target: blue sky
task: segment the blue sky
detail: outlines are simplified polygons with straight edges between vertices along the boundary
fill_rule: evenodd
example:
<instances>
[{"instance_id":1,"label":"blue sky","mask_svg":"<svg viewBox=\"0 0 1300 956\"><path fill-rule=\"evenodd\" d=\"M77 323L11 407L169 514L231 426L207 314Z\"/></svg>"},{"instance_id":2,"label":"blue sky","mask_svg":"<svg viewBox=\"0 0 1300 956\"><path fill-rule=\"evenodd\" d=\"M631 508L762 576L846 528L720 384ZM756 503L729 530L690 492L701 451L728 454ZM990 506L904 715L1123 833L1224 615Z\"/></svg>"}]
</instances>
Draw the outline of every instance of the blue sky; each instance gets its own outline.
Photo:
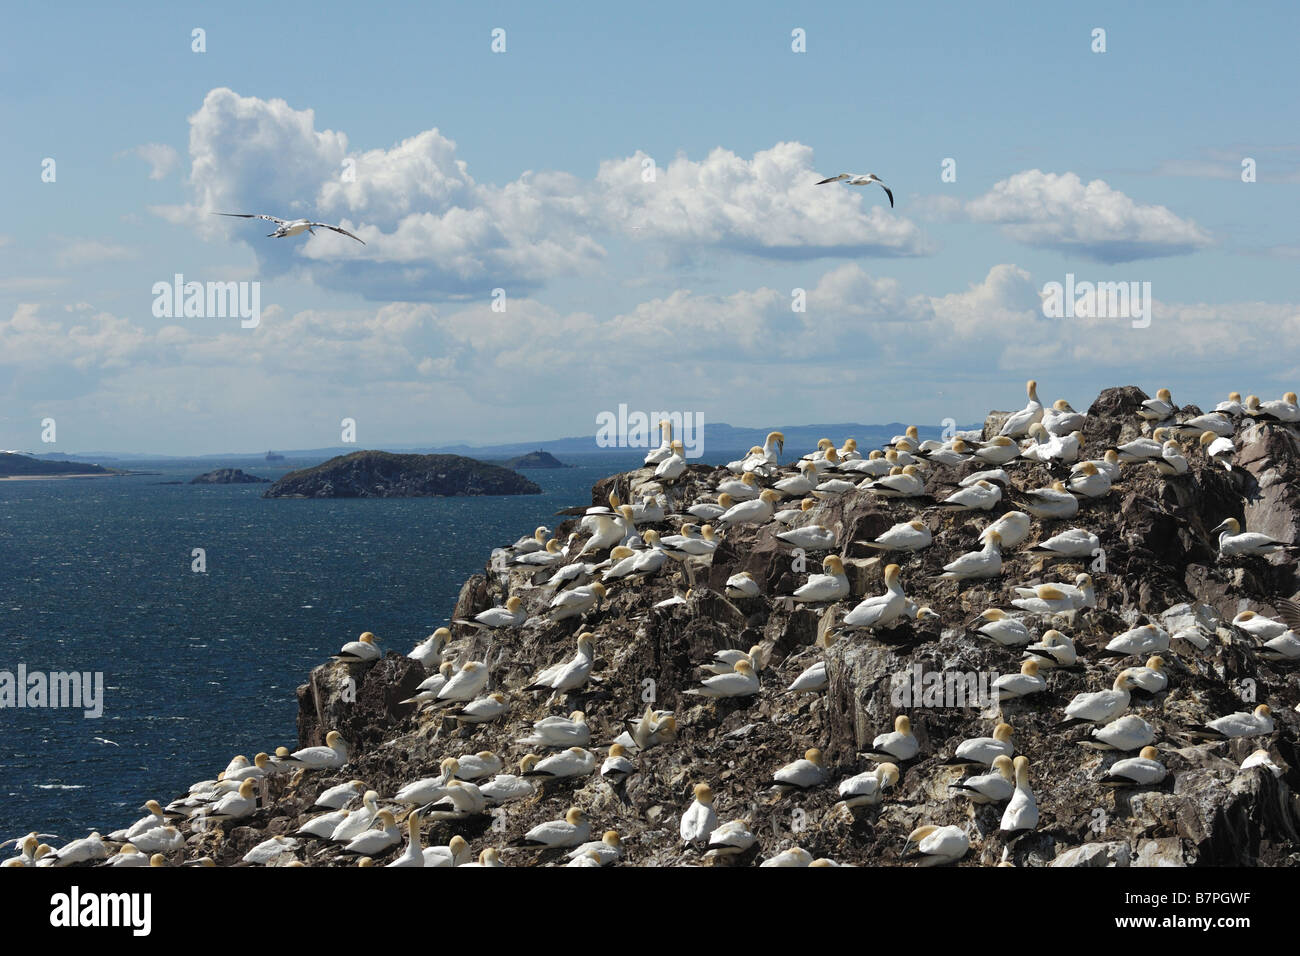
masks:
<instances>
[{"instance_id":1,"label":"blue sky","mask_svg":"<svg viewBox=\"0 0 1300 956\"><path fill-rule=\"evenodd\" d=\"M129 9L62 3L7 11L0 46L0 162L6 216L0 226L0 448L194 453L337 445L342 417L356 418L359 444L513 441L593 432L596 414L613 408L678 409L741 425L831 421L966 421L1021 402L1025 377L1083 407L1107 384L1169 385L1178 400L1211 404L1232 389L1274 397L1297 383L1299 179L1295 4L897 5L825 4L477 5L133 4ZM1046 319L1037 292L1070 272L1081 280L1150 282L1155 305L1147 329L1120 318ZM179 273L188 280L260 282L261 321L154 317L152 286ZM334 234L271 240L263 223L217 219L212 211L265 212L345 223L367 246ZM896 194L892 212L881 189L811 185L838 172L877 172ZM43 418L58 422L57 445L39 443ZM1241 182L1242 158L1255 159L1257 182ZM206 53L191 52L192 28L205 29ZM807 290L807 311L791 312L793 289ZM505 29L506 52L491 52L492 29ZM940 181L943 159L956 160L956 182ZM44 158L56 160L56 182L40 181ZM491 311L492 289L505 289L506 312ZM1092 30L1105 29L1106 53L1092 52ZM793 29L806 31L806 53L791 51Z\"/></svg>"}]
</instances>

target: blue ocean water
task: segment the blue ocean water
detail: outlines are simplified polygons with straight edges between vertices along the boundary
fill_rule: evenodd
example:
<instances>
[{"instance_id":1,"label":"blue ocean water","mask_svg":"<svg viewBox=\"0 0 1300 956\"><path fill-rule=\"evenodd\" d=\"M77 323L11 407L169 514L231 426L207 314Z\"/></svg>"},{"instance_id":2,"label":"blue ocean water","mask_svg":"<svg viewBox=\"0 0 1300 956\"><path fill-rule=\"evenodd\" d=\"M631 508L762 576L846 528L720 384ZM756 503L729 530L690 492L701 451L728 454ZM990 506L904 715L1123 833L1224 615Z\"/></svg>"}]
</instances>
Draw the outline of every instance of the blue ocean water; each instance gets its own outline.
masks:
<instances>
[{"instance_id":1,"label":"blue ocean water","mask_svg":"<svg viewBox=\"0 0 1300 956\"><path fill-rule=\"evenodd\" d=\"M388 649L406 652L449 618L462 581L481 569L493 547L509 544L541 523L554 528L559 508L587 504L595 481L639 464L639 452L567 457L576 467L525 472L545 490L543 495L472 498L360 500L264 500L265 485L172 485L218 467L237 467L269 479L317 462L289 460L268 468L248 460L131 462L125 467L157 474L84 480L0 481L0 671L98 671L104 674L104 713L98 720L68 709L0 709L0 840L35 829L67 839L123 826L140 816L136 808L150 797L167 800L223 768L231 756L295 745L296 688L317 665L362 631L372 630ZM195 547L206 552L206 573L190 570Z\"/></svg>"}]
</instances>

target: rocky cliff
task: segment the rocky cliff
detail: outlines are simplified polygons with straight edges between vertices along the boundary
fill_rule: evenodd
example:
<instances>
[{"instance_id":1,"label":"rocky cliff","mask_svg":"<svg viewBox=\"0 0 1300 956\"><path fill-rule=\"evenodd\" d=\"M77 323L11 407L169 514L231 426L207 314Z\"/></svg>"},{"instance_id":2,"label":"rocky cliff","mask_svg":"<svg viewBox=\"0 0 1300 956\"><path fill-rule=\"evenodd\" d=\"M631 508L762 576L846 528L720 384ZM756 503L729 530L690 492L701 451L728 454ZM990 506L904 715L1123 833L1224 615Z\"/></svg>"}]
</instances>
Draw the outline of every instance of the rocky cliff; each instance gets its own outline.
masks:
<instances>
[{"instance_id":1,"label":"rocky cliff","mask_svg":"<svg viewBox=\"0 0 1300 956\"><path fill-rule=\"evenodd\" d=\"M980 528L1017 504L1014 494L990 512L958 513L854 491L816 504L808 518L836 532L853 594L831 606L795 606L787 599L820 558L794 554L772 524L730 529L683 602L655 607L688 587L681 570L609 585L608 600L582 618L555 622L546 613L548 571L512 565L504 549L464 585L450 617L460 620L519 595L530 615L524 628L495 635L459 625L453 661L483 660L510 707L497 721L472 726L402 703L427 675L420 663L395 653L368 664L337 662L318 667L298 693L300 745L320 744L328 730L339 730L353 749L346 769L272 779L264 806L249 822L199 833L186 853L230 863L267 836L292 833L311 813L311 802L327 786L357 777L386 797L417 778L435 776L442 757L491 750L512 766L527 749L516 743L535 719L584 710L598 755L648 705L674 712L678 726L676 740L635 755L637 770L622 793L593 775L545 784L537 796L463 821L431 823L424 845L444 845L457 833L473 848L507 847L531 827L577 805L589 812L594 833L617 829L632 865L702 863L700 850L681 846L676 828L696 782L711 783L720 820L744 818L758 839L751 850L720 865L751 865L795 845L843 864L897 865L908 833L921 823L956 824L968 832L972 848L957 865L1297 865L1300 860L1298 667L1262 660L1257 642L1230 622L1243 606L1268 614L1300 589L1293 560L1282 556L1220 559L1211 529L1228 516L1287 541L1299 541L1297 432L1281 423L1245 423L1238 430L1237 464L1230 473L1192 447L1188 474L1166 478L1150 464L1125 466L1111 494L1084 502L1074 520L1033 522L1026 544L1006 552L1000 577L959 584L937 578L943 564L974 548ZM972 618L987 607L1010 607L1011 586L1072 579L1080 571L1092 572L1098 607L1052 618L1026 619L1036 635L1054 625L1074 638L1081 664L1049 673L1046 693L1002 703L1001 716L1013 726L1016 752L1028 756L1040 816L1037 828L1012 838L999 832L1000 806L975 807L947 791L961 773L943 765L961 739L989 735L996 720L973 707L896 703L892 681L911 672L1014 673L1022 655L969 632ZM1168 776L1159 786L1113 791L1097 782L1116 756L1082 748L1088 727L1059 727L1064 706L1077 692L1109 688L1120 667L1141 664L1141 658L1117 662L1100 652L1115 634L1145 621L1200 640L1176 639L1165 654L1170 688L1132 705L1152 726ZM909 713L921 750L879 807L850 810L837 801L836 782L871 766L861 755L901 712ZM940 617L871 633L839 633L836 624L864 595L881 594L883 566L898 560L906 593ZM721 649L760 646L766 657L758 696L712 701L683 693L699 684L699 667ZM1138 388L1106 390L1089 410L1084 436L1090 457L1138 435ZM561 702L524 689L539 669L569 657L578 631L595 632L595 660L590 683ZM1196 740L1191 728L1258 703L1271 705L1277 729L1265 736L1214 742ZM914 555L877 556L857 543L916 515L934 532L935 544ZM824 752L830 784L785 796L770 786L773 772L815 746ZM1101 554L1047 564L1028 547L1073 524L1099 535ZM664 493L680 508L710 496L725 470L694 464ZM592 502L661 490L649 468L607 478L593 489ZM830 684L821 694L793 695L785 687L809 665L824 657ZM315 866L352 863L335 845L303 840L295 856ZM1055 477L1045 464L1018 461L1007 466L1020 489L1042 486ZM977 464L931 468L926 488L937 500ZM728 576L751 571L762 595L733 601L722 593ZM564 862L560 853L503 848L507 865ZM1244 758L1263 747L1279 769L1240 769ZM560 541L578 525L575 518L555 529ZM995 413L984 426L990 435L1003 418Z\"/></svg>"}]
</instances>

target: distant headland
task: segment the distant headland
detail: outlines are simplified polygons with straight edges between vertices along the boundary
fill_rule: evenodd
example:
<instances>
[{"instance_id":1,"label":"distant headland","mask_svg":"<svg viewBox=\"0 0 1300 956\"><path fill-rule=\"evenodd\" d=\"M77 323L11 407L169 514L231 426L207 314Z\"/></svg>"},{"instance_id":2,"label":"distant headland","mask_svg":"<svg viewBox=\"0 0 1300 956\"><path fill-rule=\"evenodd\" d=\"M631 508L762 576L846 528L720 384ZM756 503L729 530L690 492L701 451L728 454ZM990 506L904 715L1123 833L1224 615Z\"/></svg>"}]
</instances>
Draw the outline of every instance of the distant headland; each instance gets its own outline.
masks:
<instances>
[{"instance_id":1,"label":"distant headland","mask_svg":"<svg viewBox=\"0 0 1300 956\"><path fill-rule=\"evenodd\" d=\"M263 495L267 498L445 497L458 496L540 494L543 490L530 480L504 467L456 455L397 454L379 451L360 451L331 459L315 467L293 471L277 480Z\"/></svg>"}]
</instances>

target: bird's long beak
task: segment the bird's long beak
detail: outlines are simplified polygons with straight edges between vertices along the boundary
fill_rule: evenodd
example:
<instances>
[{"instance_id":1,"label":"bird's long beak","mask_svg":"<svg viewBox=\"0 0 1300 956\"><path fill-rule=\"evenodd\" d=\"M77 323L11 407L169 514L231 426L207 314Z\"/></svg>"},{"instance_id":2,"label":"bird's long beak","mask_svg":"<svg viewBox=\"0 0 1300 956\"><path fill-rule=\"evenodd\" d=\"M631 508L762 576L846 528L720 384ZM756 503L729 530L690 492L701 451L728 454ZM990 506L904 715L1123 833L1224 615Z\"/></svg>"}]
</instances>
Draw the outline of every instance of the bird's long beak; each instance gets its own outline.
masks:
<instances>
[{"instance_id":1,"label":"bird's long beak","mask_svg":"<svg viewBox=\"0 0 1300 956\"><path fill-rule=\"evenodd\" d=\"M1227 526L1227 522L1225 520L1211 530L1211 534L1225 530Z\"/></svg>"}]
</instances>

